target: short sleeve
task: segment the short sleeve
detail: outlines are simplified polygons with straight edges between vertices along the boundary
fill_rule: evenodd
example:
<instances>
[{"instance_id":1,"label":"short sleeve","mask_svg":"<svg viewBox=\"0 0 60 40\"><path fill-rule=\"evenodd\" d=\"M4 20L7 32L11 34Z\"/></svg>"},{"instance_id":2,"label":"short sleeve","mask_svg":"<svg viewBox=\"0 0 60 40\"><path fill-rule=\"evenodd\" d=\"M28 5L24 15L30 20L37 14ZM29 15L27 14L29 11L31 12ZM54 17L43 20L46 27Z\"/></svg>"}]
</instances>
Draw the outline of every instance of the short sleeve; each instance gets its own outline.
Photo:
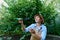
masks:
<instances>
[{"instance_id":1,"label":"short sleeve","mask_svg":"<svg viewBox=\"0 0 60 40\"><path fill-rule=\"evenodd\" d=\"M41 40L45 40L46 38L47 33L47 29L45 25L42 29L41 38Z\"/></svg>"}]
</instances>

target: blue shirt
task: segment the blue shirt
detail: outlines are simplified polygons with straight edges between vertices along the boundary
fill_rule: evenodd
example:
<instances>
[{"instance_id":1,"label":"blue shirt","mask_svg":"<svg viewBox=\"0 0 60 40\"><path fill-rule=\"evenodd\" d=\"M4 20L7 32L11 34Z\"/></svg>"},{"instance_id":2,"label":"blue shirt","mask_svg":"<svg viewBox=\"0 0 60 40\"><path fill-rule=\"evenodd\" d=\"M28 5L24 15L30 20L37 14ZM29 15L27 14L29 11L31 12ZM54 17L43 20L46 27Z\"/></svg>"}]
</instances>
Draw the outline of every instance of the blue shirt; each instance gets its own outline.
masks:
<instances>
[{"instance_id":1,"label":"blue shirt","mask_svg":"<svg viewBox=\"0 0 60 40\"><path fill-rule=\"evenodd\" d=\"M43 24L40 25L40 27L37 27L36 24L32 24L26 28L25 29L26 33L27 32L31 29L34 29L39 31L37 32L41 32L41 40L45 40L47 32L47 29L45 25Z\"/></svg>"}]
</instances>

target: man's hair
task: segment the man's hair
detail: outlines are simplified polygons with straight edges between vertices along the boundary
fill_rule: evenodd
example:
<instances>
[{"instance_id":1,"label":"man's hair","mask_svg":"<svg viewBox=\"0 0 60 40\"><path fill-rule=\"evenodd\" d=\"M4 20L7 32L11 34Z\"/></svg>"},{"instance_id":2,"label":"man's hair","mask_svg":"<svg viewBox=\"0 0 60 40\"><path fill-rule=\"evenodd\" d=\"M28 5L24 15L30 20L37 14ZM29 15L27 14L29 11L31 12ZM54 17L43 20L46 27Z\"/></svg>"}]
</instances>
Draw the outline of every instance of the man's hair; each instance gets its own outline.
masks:
<instances>
[{"instance_id":1,"label":"man's hair","mask_svg":"<svg viewBox=\"0 0 60 40\"><path fill-rule=\"evenodd\" d=\"M35 17L34 18L37 16L39 16L41 20L41 24L44 24L44 19L42 15L41 14L37 14L33 16Z\"/></svg>"}]
</instances>

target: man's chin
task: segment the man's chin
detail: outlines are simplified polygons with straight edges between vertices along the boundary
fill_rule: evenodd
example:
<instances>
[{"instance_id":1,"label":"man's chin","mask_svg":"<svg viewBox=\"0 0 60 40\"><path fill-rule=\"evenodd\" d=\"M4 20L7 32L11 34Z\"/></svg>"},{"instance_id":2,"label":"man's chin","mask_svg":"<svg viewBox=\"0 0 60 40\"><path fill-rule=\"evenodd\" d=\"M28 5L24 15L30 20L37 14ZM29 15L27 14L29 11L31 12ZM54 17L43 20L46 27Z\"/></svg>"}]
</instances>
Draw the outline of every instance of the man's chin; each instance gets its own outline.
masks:
<instances>
[{"instance_id":1,"label":"man's chin","mask_svg":"<svg viewBox=\"0 0 60 40\"><path fill-rule=\"evenodd\" d=\"M36 21L34 22L38 23L40 22Z\"/></svg>"}]
</instances>

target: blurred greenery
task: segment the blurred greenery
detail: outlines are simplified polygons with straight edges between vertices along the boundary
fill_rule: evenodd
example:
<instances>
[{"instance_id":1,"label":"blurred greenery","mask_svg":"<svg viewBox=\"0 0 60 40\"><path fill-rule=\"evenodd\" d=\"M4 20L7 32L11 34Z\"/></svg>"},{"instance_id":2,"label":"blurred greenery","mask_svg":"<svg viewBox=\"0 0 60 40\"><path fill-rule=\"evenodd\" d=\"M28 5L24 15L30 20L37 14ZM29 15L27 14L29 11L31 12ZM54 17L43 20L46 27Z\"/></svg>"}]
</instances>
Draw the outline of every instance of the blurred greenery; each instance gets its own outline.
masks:
<instances>
[{"instance_id":1,"label":"blurred greenery","mask_svg":"<svg viewBox=\"0 0 60 40\"><path fill-rule=\"evenodd\" d=\"M18 18L23 18L24 20L24 24L27 26L31 24L32 23L34 23L34 15L38 13L42 14L44 18L45 22L44 24L47 26L48 34L60 35L60 30L59 32L60 26L58 28L55 21L55 20L58 14L56 13L58 13L55 9L55 5L54 7L55 1L53 0L47 5L46 2L46 0L45 1L37 0L5 0L9 6L9 8L4 8L6 7L2 6L2 10L0 10L0 35L22 35L20 34L24 35L25 34L21 29L21 27L19 23L18 24L18 20L15 19ZM28 32L28 34L29 34L29 33Z\"/></svg>"}]
</instances>

